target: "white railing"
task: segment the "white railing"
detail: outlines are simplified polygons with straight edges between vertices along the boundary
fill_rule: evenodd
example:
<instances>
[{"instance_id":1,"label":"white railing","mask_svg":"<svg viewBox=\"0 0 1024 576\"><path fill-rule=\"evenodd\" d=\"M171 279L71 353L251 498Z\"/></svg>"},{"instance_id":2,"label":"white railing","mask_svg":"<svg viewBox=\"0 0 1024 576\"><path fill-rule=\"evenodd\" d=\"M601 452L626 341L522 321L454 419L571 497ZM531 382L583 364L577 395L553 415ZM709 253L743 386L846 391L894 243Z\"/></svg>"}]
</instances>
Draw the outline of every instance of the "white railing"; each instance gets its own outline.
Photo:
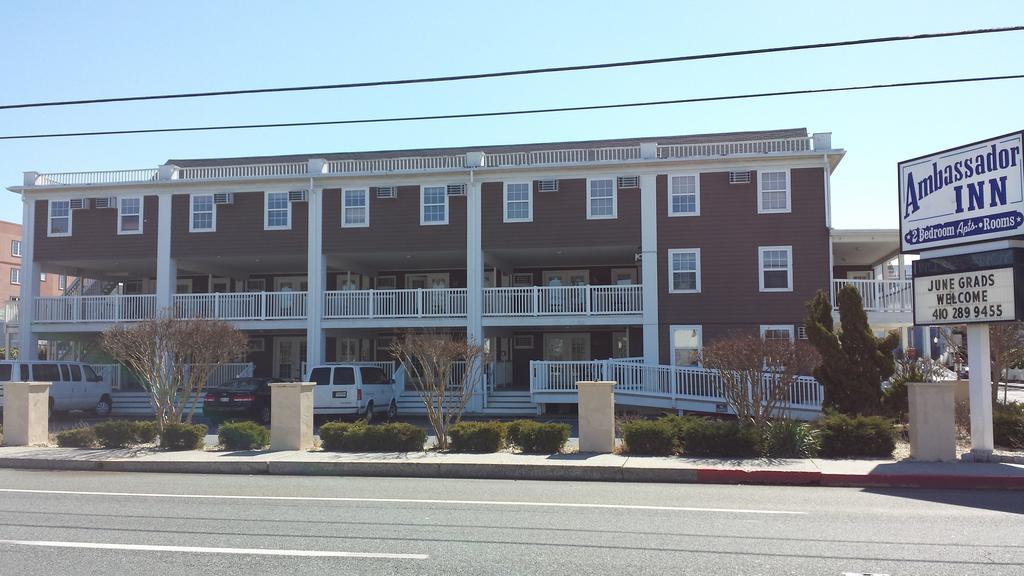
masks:
<instances>
[{"instance_id":1,"label":"white railing","mask_svg":"<svg viewBox=\"0 0 1024 576\"><path fill-rule=\"evenodd\" d=\"M839 290L846 285L852 285L860 292L863 302L865 311L890 312L913 312L913 291L912 280L874 280L838 279L832 281L832 289L831 294L833 308L837 306L836 296Z\"/></svg>"},{"instance_id":2,"label":"white railing","mask_svg":"<svg viewBox=\"0 0 1024 576\"><path fill-rule=\"evenodd\" d=\"M104 171L78 172L52 173L43 173L38 175L35 185L39 186L113 184L151 181L157 178L158 170L154 168L135 169Z\"/></svg>"},{"instance_id":3,"label":"white railing","mask_svg":"<svg viewBox=\"0 0 1024 576\"><path fill-rule=\"evenodd\" d=\"M109 383L114 390L121 390L123 386L131 376L123 365L119 364L89 364L105 381Z\"/></svg>"},{"instance_id":4,"label":"white railing","mask_svg":"<svg viewBox=\"0 0 1024 576\"><path fill-rule=\"evenodd\" d=\"M304 175L308 173L308 164L305 160L300 162L294 162L259 164L223 166L193 167L176 168L175 174L177 180L205 180L251 178Z\"/></svg>"},{"instance_id":5,"label":"white railing","mask_svg":"<svg viewBox=\"0 0 1024 576\"><path fill-rule=\"evenodd\" d=\"M329 291L325 293L324 318L401 318L424 317L464 317L467 313L466 309L467 291L462 288L434 288L430 289L362 290L351 290Z\"/></svg>"},{"instance_id":6,"label":"white railing","mask_svg":"<svg viewBox=\"0 0 1024 576\"><path fill-rule=\"evenodd\" d=\"M643 312L642 285L610 285L604 286L586 285L584 286L562 286L558 287L546 286L486 288L484 292L483 315L488 316L588 315L617 314L637 314Z\"/></svg>"},{"instance_id":7,"label":"white railing","mask_svg":"<svg viewBox=\"0 0 1024 576\"><path fill-rule=\"evenodd\" d=\"M759 154L812 151L812 137L800 137L798 138L789 138L731 142L703 143L664 145L658 146L657 154L659 159L706 157Z\"/></svg>"},{"instance_id":8,"label":"white railing","mask_svg":"<svg viewBox=\"0 0 1024 576\"><path fill-rule=\"evenodd\" d=\"M441 155L436 156L356 159L332 160L327 162L327 172L331 174L352 174L430 171L435 170L456 170L465 168L465 155Z\"/></svg>"},{"instance_id":9,"label":"white railing","mask_svg":"<svg viewBox=\"0 0 1024 576\"><path fill-rule=\"evenodd\" d=\"M206 386L209 387L215 387L223 384L233 379L243 377L252 377L254 370L254 363L227 363L215 367L208 376ZM186 367L186 375L190 369L192 364Z\"/></svg>"},{"instance_id":10,"label":"white railing","mask_svg":"<svg viewBox=\"0 0 1024 576\"><path fill-rule=\"evenodd\" d=\"M203 293L195 294L178 294L174 296L175 315L179 318L206 318L228 320L302 319L306 317L307 305L307 292L292 291L288 292Z\"/></svg>"},{"instance_id":11,"label":"white railing","mask_svg":"<svg viewBox=\"0 0 1024 576\"><path fill-rule=\"evenodd\" d=\"M484 163L488 167L506 167L563 164L575 164L601 162L610 162L634 160L640 158L640 146L621 146L617 147L561 149L487 154Z\"/></svg>"},{"instance_id":12,"label":"white railing","mask_svg":"<svg viewBox=\"0 0 1024 576\"><path fill-rule=\"evenodd\" d=\"M36 297L34 305L34 322L102 322L135 321L154 318L156 311L156 297L152 294L135 295L69 296L45 297Z\"/></svg>"}]
</instances>

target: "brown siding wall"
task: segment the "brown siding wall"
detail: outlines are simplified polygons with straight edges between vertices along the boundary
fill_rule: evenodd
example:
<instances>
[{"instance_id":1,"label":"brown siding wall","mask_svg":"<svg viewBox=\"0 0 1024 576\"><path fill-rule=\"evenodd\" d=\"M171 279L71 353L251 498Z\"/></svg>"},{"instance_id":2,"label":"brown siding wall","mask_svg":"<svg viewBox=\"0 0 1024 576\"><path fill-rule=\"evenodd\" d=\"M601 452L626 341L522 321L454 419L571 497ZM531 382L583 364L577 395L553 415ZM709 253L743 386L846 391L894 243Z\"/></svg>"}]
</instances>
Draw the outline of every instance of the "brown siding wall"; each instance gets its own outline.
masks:
<instances>
[{"instance_id":1,"label":"brown siding wall","mask_svg":"<svg viewBox=\"0 0 1024 576\"><path fill-rule=\"evenodd\" d=\"M308 203L298 202L292 204L292 225L290 230L264 230L264 192L259 192L234 193L234 203L229 205L218 205L216 209L216 231L189 233L189 196L184 194L174 195L172 201L172 257L186 257L192 256L208 258L219 256L225 257L260 254L294 254L301 263L297 268L305 269L304 256L307 244Z\"/></svg>"},{"instance_id":2,"label":"brown siding wall","mask_svg":"<svg viewBox=\"0 0 1024 576\"><path fill-rule=\"evenodd\" d=\"M617 219L587 220L587 179L565 179L559 181L559 190L555 192L538 192L538 182L533 182L533 222L504 223L503 195L504 187L503 182L486 182L482 184L482 232L484 249L574 247L640 245L640 207L639 188L622 188L617 191Z\"/></svg>"},{"instance_id":3,"label":"brown siding wall","mask_svg":"<svg viewBox=\"0 0 1024 576\"><path fill-rule=\"evenodd\" d=\"M114 208L95 208L72 210L72 236L47 237L48 211L48 201L37 199L35 209L34 257L35 261L109 258L114 259L156 258L157 244L158 200L156 196L145 196L143 211L143 234L117 235L118 210Z\"/></svg>"},{"instance_id":4,"label":"brown siding wall","mask_svg":"<svg viewBox=\"0 0 1024 576\"><path fill-rule=\"evenodd\" d=\"M702 173L700 181L700 217L667 217L667 175L657 177L659 297L659 320L661 324L660 353L663 362L669 362L668 324L702 324L705 344L733 330L745 327L756 330L759 324L802 324L805 313L805 303L820 289L827 289L829 280L828 231L825 225L825 207L822 168L791 169L791 214L757 214L756 172L750 184L728 184L728 172ZM792 246L794 291L790 292L760 292L758 278L758 246ZM669 294L668 289L668 249L700 248L701 294Z\"/></svg>"},{"instance_id":5,"label":"brown siding wall","mask_svg":"<svg viewBox=\"0 0 1024 576\"><path fill-rule=\"evenodd\" d=\"M372 189L369 195L369 226L362 228L341 228L341 189L325 189L323 203L323 250L328 254L379 252L401 252L466 250L466 196L449 196L448 225L420 225L420 186L399 186L396 198L378 199Z\"/></svg>"}]
</instances>

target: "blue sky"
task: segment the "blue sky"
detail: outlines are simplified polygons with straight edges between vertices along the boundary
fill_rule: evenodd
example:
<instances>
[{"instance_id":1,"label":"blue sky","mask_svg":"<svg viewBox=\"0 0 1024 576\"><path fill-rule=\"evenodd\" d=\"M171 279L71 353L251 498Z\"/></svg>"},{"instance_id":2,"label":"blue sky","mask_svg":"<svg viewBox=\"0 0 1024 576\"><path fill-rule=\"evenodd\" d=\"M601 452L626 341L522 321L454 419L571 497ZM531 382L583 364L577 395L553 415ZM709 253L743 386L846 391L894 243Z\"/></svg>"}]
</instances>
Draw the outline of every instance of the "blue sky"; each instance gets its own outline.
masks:
<instances>
[{"instance_id":1,"label":"blue sky","mask_svg":"<svg viewBox=\"0 0 1024 576\"><path fill-rule=\"evenodd\" d=\"M1020 2L961 2L642 2L270 2L252 1L105 2L7 1L0 5L0 103L374 80L604 62L814 42L1022 24L1024 9ZM1020 101L1024 80L993 83L503 118L374 125L14 141L0 141L0 184L20 185L23 171L76 171L153 167L172 157L211 157L552 141L800 127L833 133L833 144L849 151L833 178L833 225L841 228L897 226L896 162L904 159L1023 128ZM1021 73L1024 33L1018 33L563 74L406 87L0 111L0 134L234 123L301 121L595 104L940 78ZM0 219L21 221L20 197L0 191Z\"/></svg>"}]
</instances>

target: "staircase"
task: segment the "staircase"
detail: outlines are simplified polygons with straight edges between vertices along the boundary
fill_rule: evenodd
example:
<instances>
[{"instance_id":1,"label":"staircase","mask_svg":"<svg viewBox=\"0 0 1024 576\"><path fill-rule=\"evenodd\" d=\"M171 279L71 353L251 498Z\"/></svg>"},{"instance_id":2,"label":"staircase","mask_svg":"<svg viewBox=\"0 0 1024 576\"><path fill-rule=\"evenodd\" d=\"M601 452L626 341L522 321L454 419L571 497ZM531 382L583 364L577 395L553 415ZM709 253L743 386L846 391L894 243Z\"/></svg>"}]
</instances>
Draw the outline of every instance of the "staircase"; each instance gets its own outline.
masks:
<instances>
[{"instance_id":1,"label":"staircase","mask_svg":"<svg viewBox=\"0 0 1024 576\"><path fill-rule=\"evenodd\" d=\"M486 405L482 410L472 411L467 410L466 414L482 414L490 416L514 416L531 417L537 415L537 406L532 402L529 390L520 391L499 391L489 393ZM425 414L425 408L422 401L417 393L413 391L405 391L397 398L397 407L400 415L406 415Z\"/></svg>"}]
</instances>

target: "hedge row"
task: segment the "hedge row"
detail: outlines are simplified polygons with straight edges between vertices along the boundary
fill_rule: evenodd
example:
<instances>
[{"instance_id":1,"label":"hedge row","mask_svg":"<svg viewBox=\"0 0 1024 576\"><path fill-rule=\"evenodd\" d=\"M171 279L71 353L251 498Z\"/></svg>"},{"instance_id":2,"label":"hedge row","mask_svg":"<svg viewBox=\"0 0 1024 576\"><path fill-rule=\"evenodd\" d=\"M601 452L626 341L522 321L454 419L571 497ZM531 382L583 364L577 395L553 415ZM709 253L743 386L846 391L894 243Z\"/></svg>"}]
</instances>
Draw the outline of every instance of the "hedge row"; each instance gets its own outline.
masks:
<instances>
[{"instance_id":1,"label":"hedge row","mask_svg":"<svg viewBox=\"0 0 1024 576\"><path fill-rule=\"evenodd\" d=\"M390 423L379 425L367 424L364 420L354 422L329 422L320 426L319 433L323 450L328 451L353 452L414 452L423 450L426 439L426 432L417 426L405 423Z\"/></svg>"},{"instance_id":2,"label":"hedge row","mask_svg":"<svg viewBox=\"0 0 1024 576\"><path fill-rule=\"evenodd\" d=\"M562 423L541 423L530 420L518 420L507 423L493 421L485 422L461 422L453 426L448 432L451 439L450 449L455 452L496 452L505 447L514 448L524 453L551 454L561 452L569 438L570 425Z\"/></svg>"},{"instance_id":3,"label":"hedge row","mask_svg":"<svg viewBox=\"0 0 1024 576\"><path fill-rule=\"evenodd\" d=\"M994 436L994 441L996 445L1012 449L1024 449L1024 403L1013 402L1008 404L998 404L994 406L993 416Z\"/></svg>"},{"instance_id":4,"label":"hedge row","mask_svg":"<svg viewBox=\"0 0 1024 576\"><path fill-rule=\"evenodd\" d=\"M270 444L270 430L264 426L254 421L235 421L221 424L218 431L219 443L227 450L259 450Z\"/></svg>"},{"instance_id":5,"label":"hedge row","mask_svg":"<svg viewBox=\"0 0 1024 576\"><path fill-rule=\"evenodd\" d=\"M123 448L156 442L158 434L155 421L133 421L111 420L93 426L66 430L56 434L57 444L62 447L107 448ZM166 450L188 450L201 449L207 430L206 425L167 424L159 438L159 447Z\"/></svg>"}]
</instances>

